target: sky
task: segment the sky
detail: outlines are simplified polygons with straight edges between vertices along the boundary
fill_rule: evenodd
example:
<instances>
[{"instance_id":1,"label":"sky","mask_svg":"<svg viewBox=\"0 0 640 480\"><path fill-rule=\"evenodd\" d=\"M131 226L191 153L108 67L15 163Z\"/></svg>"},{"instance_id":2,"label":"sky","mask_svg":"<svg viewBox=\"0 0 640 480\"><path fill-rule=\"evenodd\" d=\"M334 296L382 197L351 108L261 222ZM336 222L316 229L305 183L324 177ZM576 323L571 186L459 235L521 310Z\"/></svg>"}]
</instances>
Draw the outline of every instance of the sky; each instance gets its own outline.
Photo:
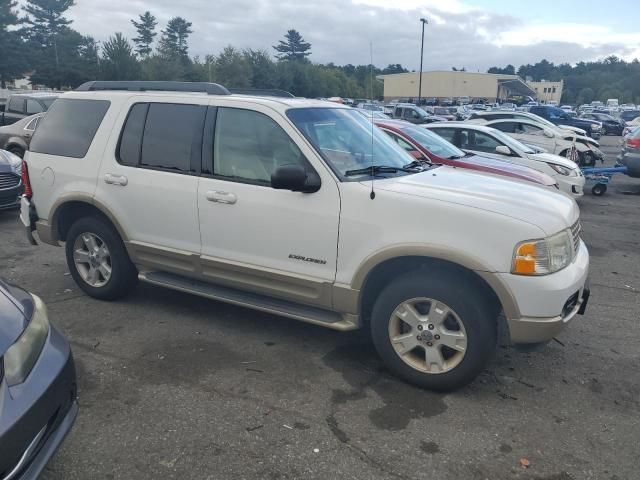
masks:
<instances>
[{"instance_id":1,"label":"sky","mask_svg":"<svg viewBox=\"0 0 640 480\"><path fill-rule=\"evenodd\" d=\"M272 48L288 29L295 27L312 46L311 60L318 63L353 64L368 64L373 50L373 63L378 66L399 63L411 70L418 70L420 61L421 18L427 18L424 45L424 70L464 68L470 71L485 71L490 67L534 63L544 58L555 63L587 61L614 55L627 59L640 58L640 30L638 26L640 7L638 0L610 0L606 2L583 0L404 0L213 0L76 0L76 5L70 9L67 16L74 21L73 29L102 41L118 30L131 39L136 34L129 20L148 9L158 18L160 30L172 16L182 16L193 23L190 44L190 55L218 54L228 44L241 48L267 49L273 53Z\"/></svg>"}]
</instances>

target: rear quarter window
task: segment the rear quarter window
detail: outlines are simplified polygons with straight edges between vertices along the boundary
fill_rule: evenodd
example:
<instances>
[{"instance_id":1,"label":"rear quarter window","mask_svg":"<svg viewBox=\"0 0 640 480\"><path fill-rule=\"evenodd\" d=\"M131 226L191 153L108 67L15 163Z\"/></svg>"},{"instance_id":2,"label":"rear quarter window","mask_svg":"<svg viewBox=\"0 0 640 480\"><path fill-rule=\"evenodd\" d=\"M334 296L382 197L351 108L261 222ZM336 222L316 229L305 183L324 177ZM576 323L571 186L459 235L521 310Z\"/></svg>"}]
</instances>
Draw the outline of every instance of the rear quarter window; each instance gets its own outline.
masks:
<instances>
[{"instance_id":1,"label":"rear quarter window","mask_svg":"<svg viewBox=\"0 0 640 480\"><path fill-rule=\"evenodd\" d=\"M30 151L38 153L76 158L83 158L86 154L101 123L111 103L105 100L65 99L58 99L51 107L45 117L43 117L30 144Z\"/></svg>"}]
</instances>

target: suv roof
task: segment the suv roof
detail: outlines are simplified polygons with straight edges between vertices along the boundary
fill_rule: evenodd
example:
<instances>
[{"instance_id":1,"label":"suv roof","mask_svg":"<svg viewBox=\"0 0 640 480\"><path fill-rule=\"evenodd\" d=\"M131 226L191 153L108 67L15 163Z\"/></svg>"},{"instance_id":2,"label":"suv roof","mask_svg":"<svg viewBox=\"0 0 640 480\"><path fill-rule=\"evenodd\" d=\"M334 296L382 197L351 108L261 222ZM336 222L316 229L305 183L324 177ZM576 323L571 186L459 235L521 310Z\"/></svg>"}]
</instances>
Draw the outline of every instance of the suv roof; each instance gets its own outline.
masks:
<instances>
[{"instance_id":1,"label":"suv roof","mask_svg":"<svg viewBox=\"0 0 640 480\"><path fill-rule=\"evenodd\" d=\"M36 98L54 98L59 96L62 94L59 92L40 92L34 91L36 92L29 92L11 93L11 96L27 97Z\"/></svg>"}]
</instances>

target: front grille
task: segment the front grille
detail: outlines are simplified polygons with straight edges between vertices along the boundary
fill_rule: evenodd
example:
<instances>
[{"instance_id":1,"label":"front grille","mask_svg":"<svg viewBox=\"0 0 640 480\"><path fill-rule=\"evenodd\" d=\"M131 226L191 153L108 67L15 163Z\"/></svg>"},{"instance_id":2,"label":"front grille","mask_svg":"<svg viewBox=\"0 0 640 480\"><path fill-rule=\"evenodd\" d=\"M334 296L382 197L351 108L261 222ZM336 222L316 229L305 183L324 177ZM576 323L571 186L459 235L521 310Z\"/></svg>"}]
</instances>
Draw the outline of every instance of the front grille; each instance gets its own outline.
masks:
<instances>
[{"instance_id":1,"label":"front grille","mask_svg":"<svg viewBox=\"0 0 640 480\"><path fill-rule=\"evenodd\" d=\"M579 219L571 228L573 244L574 246L574 252L578 252L580 242L581 226Z\"/></svg>"},{"instance_id":2,"label":"front grille","mask_svg":"<svg viewBox=\"0 0 640 480\"><path fill-rule=\"evenodd\" d=\"M0 173L0 190L5 189L15 188L19 185L21 180L19 176L15 174L11 173Z\"/></svg>"}]
</instances>

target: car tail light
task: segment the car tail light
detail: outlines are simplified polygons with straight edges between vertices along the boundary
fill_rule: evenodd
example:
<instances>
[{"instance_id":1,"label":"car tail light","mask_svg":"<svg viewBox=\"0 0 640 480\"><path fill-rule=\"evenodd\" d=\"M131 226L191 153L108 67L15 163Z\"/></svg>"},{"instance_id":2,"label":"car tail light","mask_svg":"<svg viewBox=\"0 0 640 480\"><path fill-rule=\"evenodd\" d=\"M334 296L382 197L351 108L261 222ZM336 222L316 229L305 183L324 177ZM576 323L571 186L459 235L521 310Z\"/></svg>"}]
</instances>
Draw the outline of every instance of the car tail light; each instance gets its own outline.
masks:
<instances>
[{"instance_id":1,"label":"car tail light","mask_svg":"<svg viewBox=\"0 0 640 480\"><path fill-rule=\"evenodd\" d=\"M627 147L635 149L640 149L640 137L634 137L636 138L631 138L627 140Z\"/></svg>"},{"instance_id":2,"label":"car tail light","mask_svg":"<svg viewBox=\"0 0 640 480\"><path fill-rule=\"evenodd\" d=\"M24 188L24 194L27 198L31 198L33 194L31 186L30 181L27 164L23 159L22 168L22 174L21 172L22 181Z\"/></svg>"}]
</instances>

